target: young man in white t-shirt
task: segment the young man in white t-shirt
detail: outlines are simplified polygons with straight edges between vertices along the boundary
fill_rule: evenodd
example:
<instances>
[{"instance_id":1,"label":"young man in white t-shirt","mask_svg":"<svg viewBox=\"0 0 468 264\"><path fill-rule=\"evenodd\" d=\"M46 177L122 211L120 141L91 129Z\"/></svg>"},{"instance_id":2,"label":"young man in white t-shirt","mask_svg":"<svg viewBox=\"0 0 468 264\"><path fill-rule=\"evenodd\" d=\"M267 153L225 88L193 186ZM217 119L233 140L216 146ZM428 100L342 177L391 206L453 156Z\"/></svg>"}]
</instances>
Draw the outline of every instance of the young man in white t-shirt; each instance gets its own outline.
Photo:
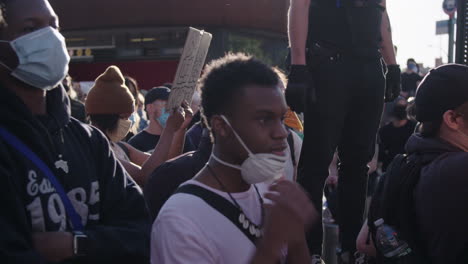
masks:
<instances>
[{"instance_id":1,"label":"young man in white t-shirt","mask_svg":"<svg viewBox=\"0 0 468 264\"><path fill-rule=\"evenodd\" d=\"M205 121L211 130L214 141L212 156L207 164L194 179L183 184L179 191L187 187L204 190L230 206L235 217L230 218L210 204L216 199L203 199L192 193L177 192L164 205L153 225L151 237L151 263L226 263L277 263L287 261L287 263L311 263L311 258L308 252L305 237L305 230L317 220L317 213L302 189L293 182L281 179L284 175L284 165L288 157L286 137L288 135L282 120L287 108L283 94L278 85L278 77L269 67L256 60L241 54L231 54L212 62L207 68L202 79L202 110Z\"/></svg>"}]
</instances>

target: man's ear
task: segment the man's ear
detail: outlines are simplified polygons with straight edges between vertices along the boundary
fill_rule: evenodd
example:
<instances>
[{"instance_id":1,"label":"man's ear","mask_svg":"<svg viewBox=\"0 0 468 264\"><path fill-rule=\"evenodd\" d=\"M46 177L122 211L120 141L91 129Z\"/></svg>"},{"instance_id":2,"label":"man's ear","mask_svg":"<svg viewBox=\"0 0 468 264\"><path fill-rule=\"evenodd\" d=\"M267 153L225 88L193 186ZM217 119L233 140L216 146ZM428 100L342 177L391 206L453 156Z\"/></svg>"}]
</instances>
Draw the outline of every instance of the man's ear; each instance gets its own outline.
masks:
<instances>
[{"instance_id":1,"label":"man's ear","mask_svg":"<svg viewBox=\"0 0 468 264\"><path fill-rule=\"evenodd\" d=\"M214 116L213 115L210 121L210 125L212 129L212 131L216 137L222 137L224 138L229 136L231 132L231 131L229 127L226 123L221 116L217 115Z\"/></svg>"},{"instance_id":2,"label":"man's ear","mask_svg":"<svg viewBox=\"0 0 468 264\"><path fill-rule=\"evenodd\" d=\"M146 104L145 107L146 112L149 113L153 111L154 111L153 104Z\"/></svg>"},{"instance_id":3,"label":"man's ear","mask_svg":"<svg viewBox=\"0 0 468 264\"><path fill-rule=\"evenodd\" d=\"M447 110L443 115L443 121L447 127L453 130L459 130L461 125L462 125L461 120L462 116L461 116L456 112L453 110Z\"/></svg>"}]
</instances>

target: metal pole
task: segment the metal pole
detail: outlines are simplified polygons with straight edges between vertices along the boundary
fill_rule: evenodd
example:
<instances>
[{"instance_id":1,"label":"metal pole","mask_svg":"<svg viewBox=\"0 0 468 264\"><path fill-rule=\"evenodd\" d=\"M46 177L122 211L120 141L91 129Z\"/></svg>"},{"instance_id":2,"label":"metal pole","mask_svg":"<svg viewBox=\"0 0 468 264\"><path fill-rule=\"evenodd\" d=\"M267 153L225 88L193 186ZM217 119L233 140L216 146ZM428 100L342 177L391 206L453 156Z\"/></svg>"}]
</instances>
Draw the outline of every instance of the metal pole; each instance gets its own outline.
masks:
<instances>
[{"instance_id":1,"label":"metal pole","mask_svg":"<svg viewBox=\"0 0 468 264\"><path fill-rule=\"evenodd\" d=\"M454 15L451 15L449 19L449 38L448 57L448 63L453 63L454 61L454 30L455 20Z\"/></svg>"},{"instance_id":2,"label":"metal pole","mask_svg":"<svg viewBox=\"0 0 468 264\"><path fill-rule=\"evenodd\" d=\"M457 18L456 53L456 63L464 64L468 64L468 40L467 29L468 31L467 22L467 17L468 11L467 0L457 0Z\"/></svg>"}]
</instances>

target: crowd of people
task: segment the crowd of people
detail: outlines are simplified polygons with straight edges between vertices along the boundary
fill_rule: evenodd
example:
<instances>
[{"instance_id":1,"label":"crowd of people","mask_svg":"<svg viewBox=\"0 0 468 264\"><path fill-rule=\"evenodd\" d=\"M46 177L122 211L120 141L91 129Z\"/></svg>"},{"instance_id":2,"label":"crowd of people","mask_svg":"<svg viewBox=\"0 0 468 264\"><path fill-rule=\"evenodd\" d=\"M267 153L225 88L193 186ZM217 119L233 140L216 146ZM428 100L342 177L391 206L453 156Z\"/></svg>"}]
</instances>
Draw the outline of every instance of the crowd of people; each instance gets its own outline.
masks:
<instances>
[{"instance_id":1,"label":"crowd of people","mask_svg":"<svg viewBox=\"0 0 468 264\"><path fill-rule=\"evenodd\" d=\"M468 66L456 64L443 65L422 76L415 59L409 59L403 74L397 65L385 0L352 1L290 0L289 17L290 65L287 74L244 53L229 53L206 64L191 101L170 110L167 106L173 86L164 84L143 92L134 78L127 76L116 66L110 66L97 78L86 96L79 96L68 70L70 60L64 38L59 31L59 18L47 0L0 0L0 176L4 185L0 198L5 210L0 217L0 259L2 263L176 263L324 263L323 250L322 201L328 199L329 214L323 216L339 225L338 263L468 263L468 231L464 224L468 219L463 188L468 178L464 177L468 147Z\"/></svg>"}]
</instances>

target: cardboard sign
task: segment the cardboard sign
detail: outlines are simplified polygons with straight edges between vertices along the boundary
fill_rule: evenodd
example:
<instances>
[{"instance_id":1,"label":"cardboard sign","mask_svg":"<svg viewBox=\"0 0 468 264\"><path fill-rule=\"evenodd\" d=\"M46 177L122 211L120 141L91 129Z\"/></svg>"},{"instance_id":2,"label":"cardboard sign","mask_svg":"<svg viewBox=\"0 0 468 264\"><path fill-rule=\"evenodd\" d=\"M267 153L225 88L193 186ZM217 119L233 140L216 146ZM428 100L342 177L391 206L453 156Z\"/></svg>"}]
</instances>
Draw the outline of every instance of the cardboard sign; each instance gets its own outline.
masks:
<instances>
[{"instance_id":1,"label":"cardboard sign","mask_svg":"<svg viewBox=\"0 0 468 264\"><path fill-rule=\"evenodd\" d=\"M188 35L178 66L175 78L166 108L169 109L173 109L179 107L184 100L191 104L193 95L199 78L204 65L209 48L213 36L209 33L192 28L190 28Z\"/></svg>"}]
</instances>

